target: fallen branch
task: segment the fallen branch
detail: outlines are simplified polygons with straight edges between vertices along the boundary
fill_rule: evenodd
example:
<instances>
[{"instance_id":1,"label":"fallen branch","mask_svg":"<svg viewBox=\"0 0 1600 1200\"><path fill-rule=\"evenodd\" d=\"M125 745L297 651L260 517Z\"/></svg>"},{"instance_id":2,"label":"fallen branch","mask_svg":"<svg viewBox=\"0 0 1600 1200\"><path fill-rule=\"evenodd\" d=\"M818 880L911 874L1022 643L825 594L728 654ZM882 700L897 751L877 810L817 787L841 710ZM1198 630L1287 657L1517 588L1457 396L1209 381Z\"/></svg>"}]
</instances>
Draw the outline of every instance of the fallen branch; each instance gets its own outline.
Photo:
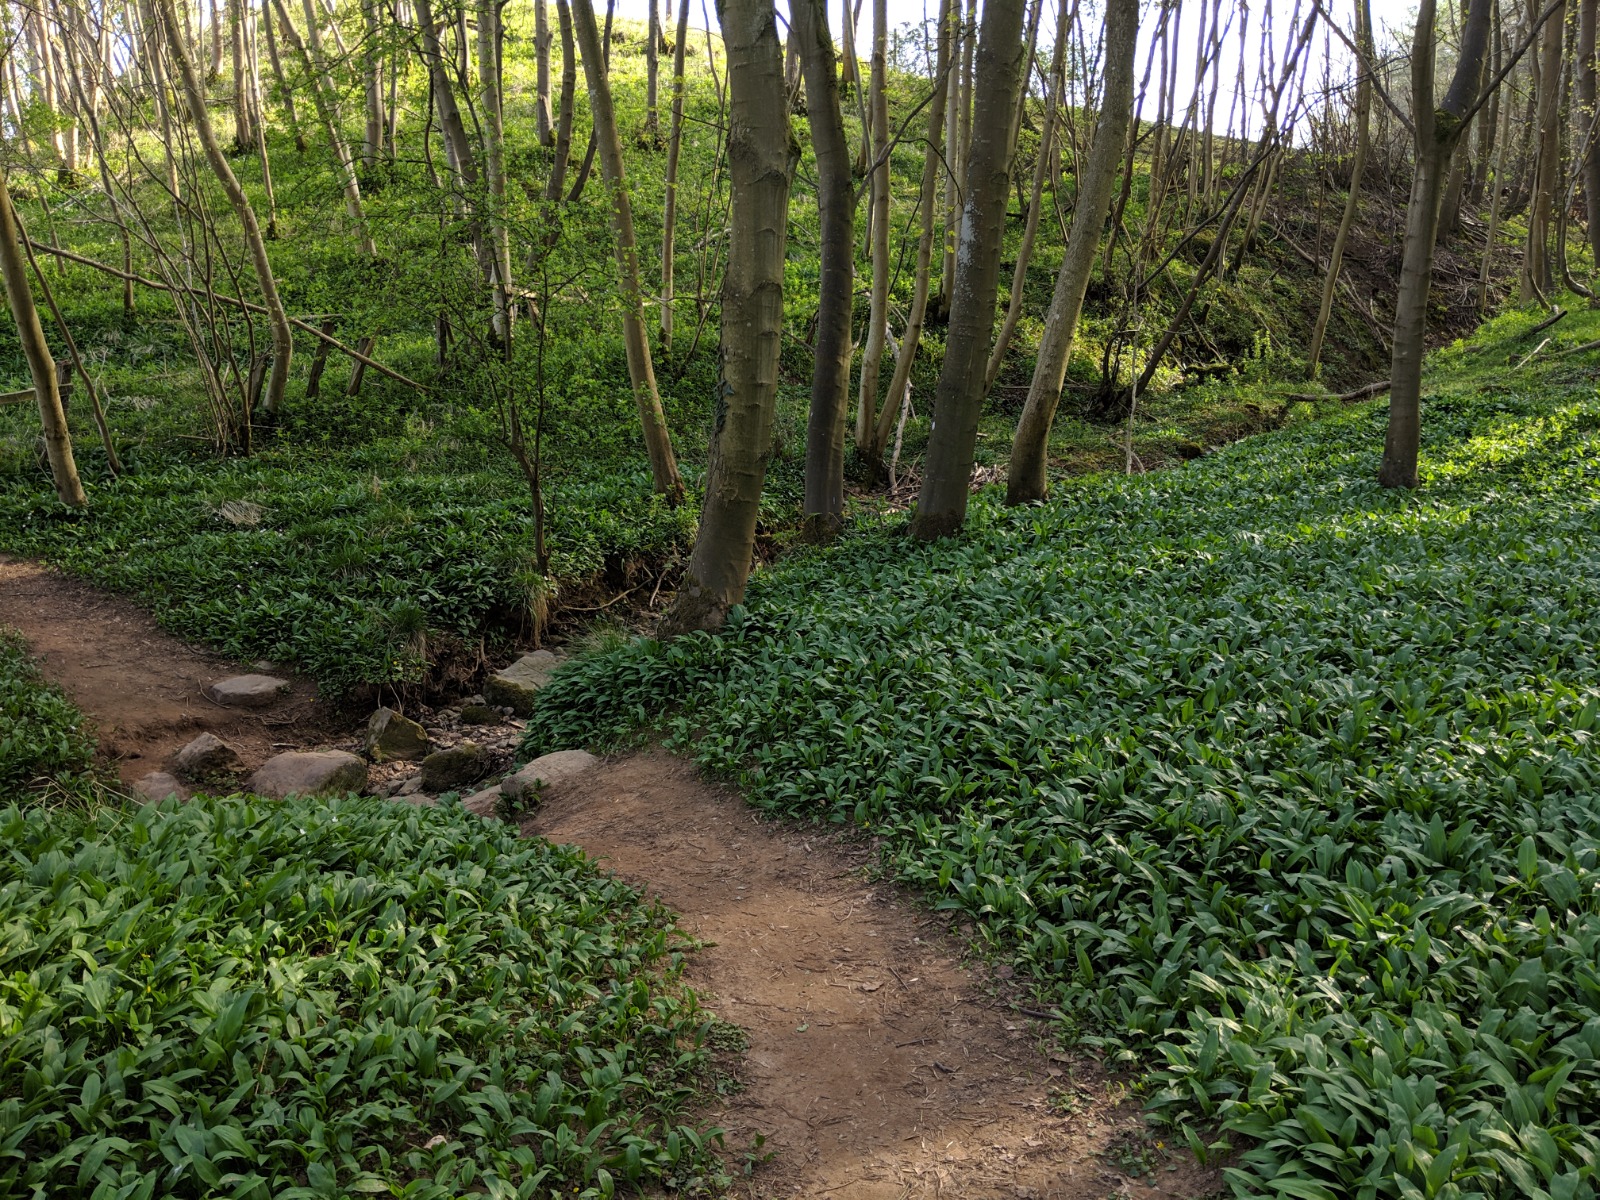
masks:
<instances>
[{"instance_id":1,"label":"fallen branch","mask_svg":"<svg viewBox=\"0 0 1600 1200\"><path fill-rule=\"evenodd\" d=\"M242 299L191 287L176 288L160 281L122 270L75 253L34 241L30 238L28 242L34 249L96 270L111 276L164 292L183 291L189 294L208 298L252 313L266 314L266 307ZM290 316L289 323L299 329L314 336L354 360L372 368L385 376L416 390L426 392L427 387L382 364L309 323Z\"/></svg>"},{"instance_id":2,"label":"fallen branch","mask_svg":"<svg viewBox=\"0 0 1600 1200\"><path fill-rule=\"evenodd\" d=\"M1562 351L1553 357L1562 358L1578 353L1600 349L1600 340L1594 340Z\"/></svg>"},{"instance_id":3,"label":"fallen branch","mask_svg":"<svg viewBox=\"0 0 1600 1200\"><path fill-rule=\"evenodd\" d=\"M1541 341L1538 345L1512 367L1515 370L1519 370L1526 366L1531 360L1549 345L1552 339L1548 337Z\"/></svg>"},{"instance_id":4,"label":"fallen branch","mask_svg":"<svg viewBox=\"0 0 1600 1200\"><path fill-rule=\"evenodd\" d=\"M1349 403L1368 398L1388 391L1392 381L1385 379L1342 394L1312 393L1293 393L1284 395L1284 399L1291 401L1319 402L1332 400L1344 403Z\"/></svg>"}]
</instances>

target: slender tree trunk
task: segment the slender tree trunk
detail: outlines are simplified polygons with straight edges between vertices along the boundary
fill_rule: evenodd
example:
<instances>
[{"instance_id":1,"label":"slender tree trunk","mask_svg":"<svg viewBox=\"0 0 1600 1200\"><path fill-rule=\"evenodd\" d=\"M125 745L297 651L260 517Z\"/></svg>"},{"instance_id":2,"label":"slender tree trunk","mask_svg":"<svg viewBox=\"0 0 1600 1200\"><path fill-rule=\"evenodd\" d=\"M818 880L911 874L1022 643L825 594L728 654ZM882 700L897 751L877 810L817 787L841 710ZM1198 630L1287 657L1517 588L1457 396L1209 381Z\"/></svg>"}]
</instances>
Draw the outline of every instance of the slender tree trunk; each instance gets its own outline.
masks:
<instances>
[{"instance_id":1,"label":"slender tree trunk","mask_svg":"<svg viewBox=\"0 0 1600 1200\"><path fill-rule=\"evenodd\" d=\"M1594 121L1600 99L1597 95L1596 71L1597 28L1600 24L1600 0L1579 0L1579 30L1577 48L1577 91L1582 119L1586 122ZM1600 137L1591 136L1584 154L1581 166L1587 221L1587 234L1591 249L1593 267L1600 271L1600 147L1596 144Z\"/></svg>"},{"instance_id":2,"label":"slender tree trunk","mask_svg":"<svg viewBox=\"0 0 1600 1200\"><path fill-rule=\"evenodd\" d=\"M661 261L660 340L663 354L671 355L674 331L674 303L675 233L683 127L686 51L690 0L681 0L674 43L671 88L671 113L665 181L665 193Z\"/></svg>"},{"instance_id":3,"label":"slender tree trunk","mask_svg":"<svg viewBox=\"0 0 1600 1200\"><path fill-rule=\"evenodd\" d=\"M1056 91L1063 73L1066 44L1070 31L1070 10L1074 0L1060 0L1056 42L1046 91L1039 147L1023 234L1018 250L1006 315L986 366L984 390L986 394L993 389L1023 309L1026 277L1041 216L1044 186L1049 173L1060 97ZM1021 96L1027 96L1025 85Z\"/></svg>"},{"instance_id":4,"label":"slender tree trunk","mask_svg":"<svg viewBox=\"0 0 1600 1200\"><path fill-rule=\"evenodd\" d=\"M1008 197L1010 157L1007 135L1021 81L1023 0L987 0L983 13L975 77L974 139L966 171L966 194L957 253L958 263L945 356L935 397L935 419L925 462L924 479L911 529L912 536L925 541L957 533L965 520L978 423L983 401L983 375L994 321L1000 252Z\"/></svg>"},{"instance_id":5,"label":"slender tree trunk","mask_svg":"<svg viewBox=\"0 0 1600 1200\"><path fill-rule=\"evenodd\" d=\"M659 121L659 79L661 32L657 0L648 0L649 7L646 52L646 108L644 137L648 145L658 146L660 142Z\"/></svg>"},{"instance_id":6,"label":"slender tree trunk","mask_svg":"<svg viewBox=\"0 0 1600 1200\"><path fill-rule=\"evenodd\" d=\"M1539 139L1534 182L1529 204L1528 234L1521 283L1521 297L1525 301L1548 290L1551 284L1548 245L1554 215L1560 159L1560 112L1564 18L1564 5L1546 21L1542 30L1538 116Z\"/></svg>"},{"instance_id":7,"label":"slender tree trunk","mask_svg":"<svg viewBox=\"0 0 1600 1200\"><path fill-rule=\"evenodd\" d=\"M861 363L854 439L859 448L871 445L876 414L879 376L886 341L891 261L889 241L890 205L890 166L887 158L890 137L886 91L887 61L887 0L872 0L873 37L869 79L869 103L872 127L872 161L876 165L870 176L871 213L870 234L872 276L868 330Z\"/></svg>"},{"instance_id":8,"label":"slender tree trunk","mask_svg":"<svg viewBox=\"0 0 1600 1200\"><path fill-rule=\"evenodd\" d=\"M65 412L62 405L56 368L37 313L7 179L0 172L0 267L9 304L34 385L47 456L58 498L66 505L80 508L87 505L87 498L76 468Z\"/></svg>"},{"instance_id":9,"label":"slender tree trunk","mask_svg":"<svg viewBox=\"0 0 1600 1200\"><path fill-rule=\"evenodd\" d=\"M501 345L509 350L512 318L509 227L507 223L500 51L501 32L499 0L479 0L477 28L481 126L489 207L489 272L494 294L494 332Z\"/></svg>"},{"instance_id":10,"label":"slender tree trunk","mask_svg":"<svg viewBox=\"0 0 1600 1200\"><path fill-rule=\"evenodd\" d=\"M422 53L430 75L440 126L452 164L464 191L470 192L478 183L478 171L444 57L430 0L414 0L421 35Z\"/></svg>"},{"instance_id":11,"label":"slender tree trunk","mask_svg":"<svg viewBox=\"0 0 1600 1200\"><path fill-rule=\"evenodd\" d=\"M727 57L730 104L728 159L731 187L729 252L722 293L722 373L717 415L709 455L706 496L696 542L666 628L674 632L719 628L731 608L742 600L751 565L760 500L771 443L783 322L783 288L790 172L797 156L789 130L781 52L771 0L719 0L718 9Z\"/></svg>"},{"instance_id":12,"label":"slender tree trunk","mask_svg":"<svg viewBox=\"0 0 1600 1200\"><path fill-rule=\"evenodd\" d=\"M262 408L273 417L280 412L293 351L291 330L277 287L255 212L228 163L213 130L205 102L205 95L183 42L180 22L172 0L156 0L167 36L168 49L182 84L195 134L240 223L246 245L254 265L272 333L274 363Z\"/></svg>"},{"instance_id":13,"label":"slender tree trunk","mask_svg":"<svg viewBox=\"0 0 1600 1200\"><path fill-rule=\"evenodd\" d=\"M610 87L591 0L571 0L574 24L587 80L594 131L603 176L611 197L612 219L623 311L623 332L632 384L648 451L656 490L675 505L683 498L683 490L654 375L650 346L643 320L643 295L640 283L636 237ZM729 0L738 12L741 5L755 0ZM779 114L786 123L786 110L779 107Z\"/></svg>"},{"instance_id":14,"label":"slender tree trunk","mask_svg":"<svg viewBox=\"0 0 1600 1200\"><path fill-rule=\"evenodd\" d=\"M1492 0L1471 0L1452 81L1443 102L1434 102L1435 0L1421 0L1412 51L1413 117L1416 133L1416 168L1408 207L1401 274L1396 302L1388 431L1377 481L1383 486L1413 488L1418 485L1421 373L1434 246L1445 171L1457 141L1464 134L1463 119L1475 104L1487 48Z\"/></svg>"},{"instance_id":15,"label":"slender tree trunk","mask_svg":"<svg viewBox=\"0 0 1600 1200\"><path fill-rule=\"evenodd\" d=\"M551 147L554 143L554 133L551 104L551 69L550 65L551 37L548 16L547 0L534 0L535 23L536 79L535 103L537 136L540 146Z\"/></svg>"},{"instance_id":16,"label":"slender tree trunk","mask_svg":"<svg viewBox=\"0 0 1600 1200\"><path fill-rule=\"evenodd\" d=\"M824 0L791 0L791 14L805 81L808 116L816 159L820 224L819 298L808 426L803 510L810 538L821 542L831 538L842 524L845 432L852 350L851 322L854 299L854 185L851 150L846 136L838 84L838 71Z\"/></svg>"},{"instance_id":17,"label":"slender tree trunk","mask_svg":"<svg viewBox=\"0 0 1600 1200\"><path fill-rule=\"evenodd\" d=\"M381 43L382 32L381 13L377 0L362 0L362 13L364 30L364 43L362 47L362 71L365 117L365 132L362 149L363 164L368 171L375 169L383 151L386 120L384 109Z\"/></svg>"},{"instance_id":18,"label":"slender tree trunk","mask_svg":"<svg viewBox=\"0 0 1600 1200\"><path fill-rule=\"evenodd\" d=\"M1355 102L1356 144L1352 161L1348 194L1330 253L1330 261L1308 355L1309 374L1314 379L1319 375L1321 352L1331 314L1335 292L1341 270L1343 253L1358 212L1369 148L1372 83L1368 71L1357 63L1358 77ZM1357 45L1370 61L1372 52L1370 0L1356 0Z\"/></svg>"},{"instance_id":19,"label":"slender tree trunk","mask_svg":"<svg viewBox=\"0 0 1600 1200\"><path fill-rule=\"evenodd\" d=\"M247 153L254 149L256 141L255 116L250 93L249 53L246 41L248 33L247 0L227 0L226 8L229 27L232 77L232 104L235 119L234 138L235 153Z\"/></svg>"},{"instance_id":20,"label":"slender tree trunk","mask_svg":"<svg viewBox=\"0 0 1600 1200\"><path fill-rule=\"evenodd\" d=\"M865 456L881 474L888 443L904 404L928 306L940 190L938 185L943 166L940 144L946 117L948 91L943 82L952 69L959 10L957 0L941 0L938 45L920 195L920 233L911 307L896 358L896 366L887 397L876 421L873 442Z\"/></svg>"},{"instance_id":21,"label":"slender tree trunk","mask_svg":"<svg viewBox=\"0 0 1600 1200\"><path fill-rule=\"evenodd\" d=\"M1072 224L1041 341L1029 393L1014 436L1007 482L1007 503L1016 504L1043 498L1048 490L1047 466L1049 436L1071 352L1072 344L1112 196L1132 113L1140 0L1107 0L1105 23L1105 82L1100 112L1088 160L1079 177Z\"/></svg>"},{"instance_id":22,"label":"slender tree trunk","mask_svg":"<svg viewBox=\"0 0 1600 1200\"><path fill-rule=\"evenodd\" d=\"M545 194L547 204L554 204L561 199L570 153L574 118L576 75L576 57L569 0L556 0L562 48L562 70L559 113L553 160Z\"/></svg>"},{"instance_id":23,"label":"slender tree trunk","mask_svg":"<svg viewBox=\"0 0 1600 1200\"><path fill-rule=\"evenodd\" d=\"M302 153L306 150L306 142L299 120L293 92L286 82L277 46L271 0L262 0L262 20L270 65L278 98L284 107L286 116L297 152ZM158 79L156 86L159 106L162 87Z\"/></svg>"}]
</instances>

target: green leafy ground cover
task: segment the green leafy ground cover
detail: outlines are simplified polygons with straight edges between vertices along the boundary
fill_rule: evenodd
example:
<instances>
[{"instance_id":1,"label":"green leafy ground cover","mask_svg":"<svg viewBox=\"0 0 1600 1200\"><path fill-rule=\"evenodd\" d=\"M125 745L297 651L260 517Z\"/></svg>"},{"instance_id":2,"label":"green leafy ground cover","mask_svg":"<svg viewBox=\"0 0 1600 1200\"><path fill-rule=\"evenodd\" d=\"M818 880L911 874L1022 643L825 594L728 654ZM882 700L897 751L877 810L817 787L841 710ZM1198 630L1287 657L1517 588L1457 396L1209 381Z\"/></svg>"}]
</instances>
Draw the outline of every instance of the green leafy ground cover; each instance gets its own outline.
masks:
<instances>
[{"instance_id":1,"label":"green leafy ground cover","mask_svg":"<svg viewBox=\"0 0 1600 1200\"><path fill-rule=\"evenodd\" d=\"M1575 358L1512 374L1504 365L1537 315L1513 314L1436 359L1425 409L1424 489L1410 495L1373 484L1386 415L1381 403L1243 443L1176 472L1067 481L1049 504L1009 511L984 492L963 539L919 548L893 519L769 572L723 636L634 642L575 665L541 693L526 753L625 738L664 720L667 733L772 811L869 827L886 838L887 865L945 909L967 915L996 952L1014 955L1061 1014L1061 1032L1142 1070L1152 1113L1184 1127L1198 1150L1224 1141L1240 1151L1227 1176L1240 1196L1590 1196L1600 1155L1600 556L1600 402L1590 361ZM1562 338L1569 344L1597 336L1600 318L1584 312Z\"/></svg>"},{"instance_id":2,"label":"green leafy ground cover","mask_svg":"<svg viewBox=\"0 0 1600 1200\"><path fill-rule=\"evenodd\" d=\"M0 795L31 797L44 790L59 797L91 795L98 780L94 765L95 741L86 728L83 716L60 690L45 683L19 634L0 625Z\"/></svg>"},{"instance_id":3,"label":"green leafy ground cover","mask_svg":"<svg viewBox=\"0 0 1600 1200\"><path fill-rule=\"evenodd\" d=\"M203 797L189 803L48 820L15 806L0 811L7 853L0 863L0 1042L0 1192L14 1196L404 1197L606 1195L626 1181L704 1184L709 1163L705 1133L675 1123L702 1069L705 1015L676 980L682 942L667 914L569 849L521 839L457 808L421 809L374 800L269 802Z\"/></svg>"}]
</instances>

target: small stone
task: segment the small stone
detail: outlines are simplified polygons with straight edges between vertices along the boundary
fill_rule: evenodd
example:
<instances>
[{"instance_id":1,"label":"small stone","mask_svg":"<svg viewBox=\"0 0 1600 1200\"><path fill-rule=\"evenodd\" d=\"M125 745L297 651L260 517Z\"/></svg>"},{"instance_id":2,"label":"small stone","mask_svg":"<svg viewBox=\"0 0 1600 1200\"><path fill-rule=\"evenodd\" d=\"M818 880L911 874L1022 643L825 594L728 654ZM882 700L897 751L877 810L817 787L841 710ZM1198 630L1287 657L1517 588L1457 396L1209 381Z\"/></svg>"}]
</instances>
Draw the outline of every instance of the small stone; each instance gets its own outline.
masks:
<instances>
[{"instance_id":1,"label":"small stone","mask_svg":"<svg viewBox=\"0 0 1600 1200\"><path fill-rule=\"evenodd\" d=\"M548 650L539 650L523 656L507 667L489 677L485 684L483 696L487 705L524 715L531 713L535 695L548 681L552 673L560 664L561 660Z\"/></svg>"},{"instance_id":2,"label":"small stone","mask_svg":"<svg viewBox=\"0 0 1600 1200\"><path fill-rule=\"evenodd\" d=\"M174 797L181 801L186 801L190 794L174 775L159 771L147 774L132 784L133 789L141 798L141 803L156 802Z\"/></svg>"},{"instance_id":3,"label":"small stone","mask_svg":"<svg viewBox=\"0 0 1600 1200\"><path fill-rule=\"evenodd\" d=\"M409 797L423 792L423 781L420 774L412 776L399 785L392 795L403 797Z\"/></svg>"},{"instance_id":4,"label":"small stone","mask_svg":"<svg viewBox=\"0 0 1600 1200\"><path fill-rule=\"evenodd\" d=\"M470 741L465 741L451 749L435 751L423 760L420 775L423 790L434 793L450 790L480 779L489 769L488 753L484 748Z\"/></svg>"},{"instance_id":5,"label":"small stone","mask_svg":"<svg viewBox=\"0 0 1600 1200\"><path fill-rule=\"evenodd\" d=\"M480 703L466 705L459 711L459 722L466 725L486 725L498 723L500 718L496 710Z\"/></svg>"},{"instance_id":6,"label":"small stone","mask_svg":"<svg viewBox=\"0 0 1600 1200\"><path fill-rule=\"evenodd\" d=\"M386 707L379 707L369 720L364 745L365 753L375 762L421 759L429 753L431 743L423 726Z\"/></svg>"},{"instance_id":7,"label":"small stone","mask_svg":"<svg viewBox=\"0 0 1600 1200\"><path fill-rule=\"evenodd\" d=\"M506 778L501 785L503 794L511 801L523 801L538 789L546 789L566 783L599 765L600 759L583 750L565 750L541 756Z\"/></svg>"},{"instance_id":8,"label":"small stone","mask_svg":"<svg viewBox=\"0 0 1600 1200\"><path fill-rule=\"evenodd\" d=\"M336 794L362 791L367 785L367 766L359 756L342 751L322 751L318 752L286 752L268 759L251 777L247 785L251 791L271 798L282 799L292 795Z\"/></svg>"},{"instance_id":9,"label":"small stone","mask_svg":"<svg viewBox=\"0 0 1600 1200\"><path fill-rule=\"evenodd\" d=\"M487 819L496 818L502 795L502 788L498 785L475 793L462 800L462 806L467 810Z\"/></svg>"},{"instance_id":10,"label":"small stone","mask_svg":"<svg viewBox=\"0 0 1600 1200\"><path fill-rule=\"evenodd\" d=\"M210 684L205 690L210 699L222 706L255 708L269 706L290 688L289 683L281 678L263 674L247 674L227 678Z\"/></svg>"},{"instance_id":11,"label":"small stone","mask_svg":"<svg viewBox=\"0 0 1600 1200\"><path fill-rule=\"evenodd\" d=\"M200 780L234 769L239 763L239 757L232 747L211 733L205 731L181 749L174 758L173 767L176 775L192 780Z\"/></svg>"}]
</instances>

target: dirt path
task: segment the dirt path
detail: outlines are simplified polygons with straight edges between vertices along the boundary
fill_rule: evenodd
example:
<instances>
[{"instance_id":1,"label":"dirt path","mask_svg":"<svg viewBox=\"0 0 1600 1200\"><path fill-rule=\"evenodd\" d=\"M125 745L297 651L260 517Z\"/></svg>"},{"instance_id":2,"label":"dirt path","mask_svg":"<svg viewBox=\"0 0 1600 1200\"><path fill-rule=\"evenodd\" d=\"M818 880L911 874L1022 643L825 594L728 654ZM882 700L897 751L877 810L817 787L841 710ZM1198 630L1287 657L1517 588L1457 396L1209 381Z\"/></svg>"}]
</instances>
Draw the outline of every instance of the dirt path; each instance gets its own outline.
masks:
<instances>
[{"instance_id":1,"label":"dirt path","mask_svg":"<svg viewBox=\"0 0 1600 1200\"><path fill-rule=\"evenodd\" d=\"M709 947L689 958L689 979L715 1013L746 1030L749 1044L737 1068L740 1085L701 1114L728 1131L729 1166L737 1173L759 1134L770 1157L736 1182L734 1194L754 1200L800 1197L870 1200L939 1196L978 1200L1098 1200L1109 1195L1195 1197L1216 1191L1217 1177L1158 1144L1118 1087L1077 1059L1051 1053L1046 1027L998 999L982 976L963 968L943 922L865 874L871 851L822 833L764 822L735 795L704 783L690 764L656 750L607 763L566 788L553 790L523 832L580 845L625 877L658 894ZM262 713L218 708L200 693L206 682L249 668L171 638L138 606L34 564L0 557L0 623L20 629L47 671L97 724L103 747L129 781L153 769L203 729L225 738L253 766L280 749L342 741L306 681L297 680L290 696Z\"/></svg>"},{"instance_id":2,"label":"dirt path","mask_svg":"<svg viewBox=\"0 0 1600 1200\"><path fill-rule=\"evenodd\" d=\"M209 682L252 669L173 638L158 627L148 612L127 600L31 562L0 556L0 624L20 630L45 670L96 723L102 749L127 783L163 766L170 755L206 730L231 743L246 761L257 765L278 749L297 748L316 735L312 723L324 716L316 705L314 686L296 678L290 694L264 712L221 707L206 698L201 689Z\"/></svg>"},{"instance_id":3,"label":"dirt path","mask_svg":"<svg viewBox=\"0 0 1600 1200\"><path fill-rule=\"evenodd\" d=\"M863 874L871 851L762 820L736 796L705 784L691 765L657 750L612 762L551 796L523 831L580 846L681 913L685 929L714 945L690 957L688 976L716 1014L746 1029L749 1042L738 1091L705 1116L727 1130L732 1162L762 1133L775 1158L737 1186L741 1196L889 1200L917 1196L1061 1200L1115 1195L1198 1196L1216 1190L1217 1177L1159 1146L1115 1087L1067 1056L1048 1054L1046 1028L986 994L979 978L961 966L942 922Z\"/></svg>"}]
</instances>

